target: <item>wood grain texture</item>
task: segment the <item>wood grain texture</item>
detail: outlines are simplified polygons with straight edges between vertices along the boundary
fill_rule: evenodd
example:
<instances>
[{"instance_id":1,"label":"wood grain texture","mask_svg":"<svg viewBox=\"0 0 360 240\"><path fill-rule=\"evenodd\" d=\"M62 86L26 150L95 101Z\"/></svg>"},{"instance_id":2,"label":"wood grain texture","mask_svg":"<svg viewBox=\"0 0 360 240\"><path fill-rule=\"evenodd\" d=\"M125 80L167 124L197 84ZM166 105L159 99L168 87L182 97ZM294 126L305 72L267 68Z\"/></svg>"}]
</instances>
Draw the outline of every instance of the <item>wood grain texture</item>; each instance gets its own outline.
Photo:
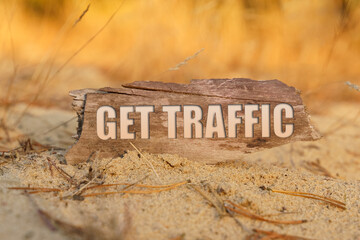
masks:
<instances>
[{"instance_id":1,"label":"wood grain texture","mask_svg":"<svg viewBox=\"0 0 360 240\"><path fill-rule=\"evenodd\" d=\"M124 84L122 88L103 88L98 90L90 89L76 90L69 93L74 99L73 106L79 117L79 124L78 131L75 137L78 141L66 154L67 163L73 164L85 161L96 151L100 157L112 157L127 150L132 150L130 142L145 152L158 154L162 153L177 154L192 160L208 163L214 163L239 159L245 154L301 140L309 141L321 138L316 130L312 127L298 91L277 80L257 81L246 79L205 79L203 80L194 80L189 84L185 84L154 82L136 82L128 84ZM261 124L254 124L254 138L245 138L243 124L241 124L237 138L217 138L183 139L183 112L177 113L177 139L167 139L167 113L162 112L162 105L198 105L202 107L204 117L202 121L204 126L208 105L213 104L221 104L223 109L226 132L227 132L227 104L269 104L272 112L277 103L288 103L292 105L294 110L294 119L285 119L284 122L294 123L294 134L288 138L278 138L271 127L271 138L261 138ZM150 139L140 139L140 113L131 113L129 117L134 119L134 125L129 128L131 132L136 132L136 138L132 140L102 140L98 138L96 131L96 112L99 107L105 105L114 107L119 117L119 107L126 105L155 105L155 112L150 114ZM259 117L261 122L261 115L259 111L253 115ZM117 117L116 121L119 126L119 118ZM243 112L239 115L243 117Z\"/></svg>"}]
</instances>

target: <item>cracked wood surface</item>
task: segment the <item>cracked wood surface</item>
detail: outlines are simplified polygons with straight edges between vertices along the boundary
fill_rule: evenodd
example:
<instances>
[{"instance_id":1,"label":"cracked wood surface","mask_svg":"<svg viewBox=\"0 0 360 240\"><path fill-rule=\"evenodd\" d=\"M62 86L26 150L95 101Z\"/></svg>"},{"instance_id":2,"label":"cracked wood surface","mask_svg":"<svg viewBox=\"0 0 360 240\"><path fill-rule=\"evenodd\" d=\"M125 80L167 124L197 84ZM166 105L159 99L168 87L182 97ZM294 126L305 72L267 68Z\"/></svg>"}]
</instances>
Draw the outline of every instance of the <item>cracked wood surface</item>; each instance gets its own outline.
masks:
<instances>
[{"instance_id":1,"label":"cracked wood surface","mask_svg":"<svg viewBox=\"0 0 360 240\"><path fill-rule=\"evenodd\" d=\"M203 80L194 80L189 84L166 83L160 82L137 82L126 84L119 88L86 89L71 91L70 95L74 98L73 107L78 116L77 142L66 154L67 162L73 164L85 161L94 153L98 151L99 157L112 157L126 150L132 150L130 142L145 152L159 154L163 153L176 154L190 159L207 163L214 163L239 159L245 154L301 140L309 141L318 139L320 136L310 123L309 118L298 91L277 80L259 81L248 79L205 79ZM255 124L254 129L254 138L244 138L244 124L241 125L237 138L217 138L183 139L183 112L177 113L177 139L167 139L167 113L162 112L162 105L198 105L202 107L204 117L202 121L204 126L208 104L221 104L227 133L227 104L270 104L272 112L277 103L290 103L294 109L294 119L283 121L294 123L294 134L288 138L280 138L275 135L271 126L271 138L261 138L261 124ZM128 129L132 132L136 132L136 138L132 140L102 140L98 138L96 131L96 112L99 107L107 105L116 109L117 115L116 122L119 127L119 107L123 105L155 105L155 112L150 114L150 139L140 139L140 113L132 113L128 116L134 119L134 125ZM255 112L254 116L259 117L259 123L261 123L261 112ZM242 111L239 116L244 116Z\"/></svg>"}]
</instances>

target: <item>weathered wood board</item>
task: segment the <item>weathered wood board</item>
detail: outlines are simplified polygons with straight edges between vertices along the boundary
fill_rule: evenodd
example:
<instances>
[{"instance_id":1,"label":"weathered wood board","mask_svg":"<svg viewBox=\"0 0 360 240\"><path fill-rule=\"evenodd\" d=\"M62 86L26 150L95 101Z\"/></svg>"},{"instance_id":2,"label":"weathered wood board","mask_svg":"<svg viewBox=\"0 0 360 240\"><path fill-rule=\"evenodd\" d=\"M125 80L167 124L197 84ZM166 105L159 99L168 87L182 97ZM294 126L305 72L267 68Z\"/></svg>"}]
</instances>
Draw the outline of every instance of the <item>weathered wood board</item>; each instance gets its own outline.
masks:
<instances>
[{"instance_id":1,"label":"weathered wood board","mask_svg":"<svg viewBox=\"0 0 360 240\"><path fill-rule=\"evenodd\" d=\"M97 151L100 157L112 157L127 150L132 150L130 142L143 151L158 154L162 153L177 154L192 160L210 163L214 163L239 159L245 154L301 140L309 141L318 139L320 136L310 123L309 117L306 111L298 91L277 80L259 81L247 79L206 79L202 80L194 80L189 84L185 84L154 82L136 82L124 85L120 88L87 89L71 91L70 95L74 97L73 106L78 115L77 143L66 153L67 162L73 164L87 160L91 154ZM253 137L244 137L244 118L237 129L237 137L213 138L184 138L183 119L183 111L176 113L177 121L177 139L168 139L168 114L162 111L162 105L196 105L201 107L203 111L202 123L204 127L209 105L221 105L226 133L228 129L227 122L228 118L226 109L228 105L239 104L243 105L252 104L269 104L272 116L275 106L280 103L286 103L292 105L294 118L283 118L283 124L292 123L294 127L291 137L282 138L275 135L273 127L271 129L270 137L263 137L261 127L262 119L260 111L254 111L253 116L259 118L259 124L253 124ZM155 110L149 114L150 122L150 139L143 139L140 135L140 113L130 113L129 118L134 119L134 124L129 127L129 132L135 132L135 139L115 139L103 140L98 137L96 128L97 122L97 110L102 106L112 106L116 111L116 118L112 119L119 127L119 106L143 106L145 105L153 105ZM270 117L270 125L274 126L274 119ZM243 117L245 113L240 111L237 116ZM117 136L119 136L119 128L117 128Z\"/></svg>"}]
</instances>

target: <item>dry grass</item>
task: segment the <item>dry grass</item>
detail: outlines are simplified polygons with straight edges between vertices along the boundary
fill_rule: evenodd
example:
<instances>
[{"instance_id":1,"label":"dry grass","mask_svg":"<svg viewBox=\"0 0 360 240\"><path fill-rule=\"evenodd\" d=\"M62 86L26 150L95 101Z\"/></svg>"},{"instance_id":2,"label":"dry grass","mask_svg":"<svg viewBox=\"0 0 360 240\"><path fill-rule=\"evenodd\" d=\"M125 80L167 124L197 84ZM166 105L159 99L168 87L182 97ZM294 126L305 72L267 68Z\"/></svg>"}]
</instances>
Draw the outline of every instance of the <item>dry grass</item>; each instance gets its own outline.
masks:
<instances>
[{"instance_id":1,"label":"dry grass","mask_svg":"<svg viewBox=\"0 0 360 240\"><path fill-rule=\"evenodd\" d=\"M358 78L360 71L356 64L360 51L359 36L360 9L358 2L353 0L332 0L291 2L282 0L272 1L226 1L204 0L194 2L190 1L102 1L75 2L66 0L56 2L39 0L20 0L18 1L4 1L0 3L4 12L0 18L0 40L3 44L0 53L0 76L7 81L1 81L0 86L6 90L0 94L1 120L5 134L8 128L17 125L28 109L28 106L15 122L9 123L7 118L11 115L11 106L18 103L52 105L70 108L70 104L59 101L49 101L49 99L67 99L68 91L75 88L100 87L107 85L117 86L125 82L144 80L156 80L176 82L186 82L195 78L214 78L247 77L257 79L272 79L277 78L303 91L305 102L312 104L314 99L333 100L359 100L360 96L346 86L345 82L356 90L359 83ZM65 73L67 69L75 69L89 66L110 82L104 84L101 79L91 82L86 79L81 84L74 81ZM78 70L80 75L86 75L88 70Z\"/></svg>"},{"instance_id":2,"label":"dry grass","mask_svg":"<svg viewBox=\"0 0 360 240\"><path fill-rule=\"evenodd\" d=\"M167 81L186 82L193 78L246 77L257 79L270 79L277 78L306 92L310 92L311 97L346 99L353 99L359 97L349 91L342 83L349 81L358 86L359 69L356 65L360 50L359 37L359 22L360 14L358 2L349 0L291 1L276 0L270 3L266 1L217 1L203 0L194 2L190 1L128 1L123 4L116 16L112 15L119 2L115 1L97 1L80 3L69 1L50 2L39 0L22 0L0 2L6 14L1 15L4 26L0 27L2 46L0 57L1 61L12 59L13 71L8 76L7 92L18 93L20 89L26 89L23 94L3 95L4 102L25 101L38 92L44 85L56 86L62 78L55 75L68 64L94 66L109 76L115 86L123 82L152 79ZM176 64L200 49L206 50L189 64L180 67ZM23 82L18 80L25 72L30 72ZM96 29L101 29L101 33L98 37ZM53 77L55 83L48 83ZM111 15L111 23L106 22ZM168 69L175 69L178 71L165 71Z\"/></svg>"}]
</instances>

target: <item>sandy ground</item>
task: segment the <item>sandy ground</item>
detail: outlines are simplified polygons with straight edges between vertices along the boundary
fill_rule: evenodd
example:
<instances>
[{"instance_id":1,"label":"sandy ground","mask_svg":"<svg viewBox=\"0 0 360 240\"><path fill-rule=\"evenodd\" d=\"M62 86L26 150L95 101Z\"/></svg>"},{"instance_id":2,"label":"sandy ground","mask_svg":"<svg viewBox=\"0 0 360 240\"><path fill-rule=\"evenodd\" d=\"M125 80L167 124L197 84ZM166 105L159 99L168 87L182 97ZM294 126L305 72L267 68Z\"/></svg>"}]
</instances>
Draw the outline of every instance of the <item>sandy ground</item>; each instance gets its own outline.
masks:
<instances>
[{"instance_id":1,"label":"sandy ground","mask_svg":"<svg viewBox=\"0 0 360 240\"><path fill-rule=\"evenodd\" d=\"M325 114L313 114L313 123L325 137L315 142L299 142L249 155L235 162L216 165L205 165L173 155L150 155L146 153L139 157L138 153L129 148L128 153L113 159L99 159L95 156L88 162L76 166L64 165L63 150L55 150L38 153L19 153L14 157L1 157L0 165L0 239L247 239L275 239L270 237L256 235L252 229L268 231L312 239L360 239L360 142L360 117L356 118L360 104L337 104L328 106ZM51 129L59 123L69 120L75 115L71 112L56 110L51 111L33 107L23 119L19 131L27 134L43 130L42 134L32 135L39 143L68 147L72 144L71 136L75 131L75 121L70 121L66 125L49 132L45 129ZM231 211L231 216L222 209L226 200L230 200L252 213L273 220L307 220L300 224L277 224L251 219ZM281 194L270 189L313 193L346 203L345 210L322 201ZM47 192L31 194L25 194L23 190L10 190L9 187L30 187L58 188L59 192ZM113 183L144 184L154 186L182 183L171 187L155 188L147 188L141 185L121 185L90 189L85 187ZM49 165L48 159L70 175L72 180ZM114 194L91 196L91 193L103 193L105 192L118 192ZM13 111L15 117L21 111L22 105ZM149 166L149 162L153 165L158 177ZM301 239L285 237L276 239ZM165 190L160 192L150 192L155 190Z\"/></svg>"}]
</instances>

